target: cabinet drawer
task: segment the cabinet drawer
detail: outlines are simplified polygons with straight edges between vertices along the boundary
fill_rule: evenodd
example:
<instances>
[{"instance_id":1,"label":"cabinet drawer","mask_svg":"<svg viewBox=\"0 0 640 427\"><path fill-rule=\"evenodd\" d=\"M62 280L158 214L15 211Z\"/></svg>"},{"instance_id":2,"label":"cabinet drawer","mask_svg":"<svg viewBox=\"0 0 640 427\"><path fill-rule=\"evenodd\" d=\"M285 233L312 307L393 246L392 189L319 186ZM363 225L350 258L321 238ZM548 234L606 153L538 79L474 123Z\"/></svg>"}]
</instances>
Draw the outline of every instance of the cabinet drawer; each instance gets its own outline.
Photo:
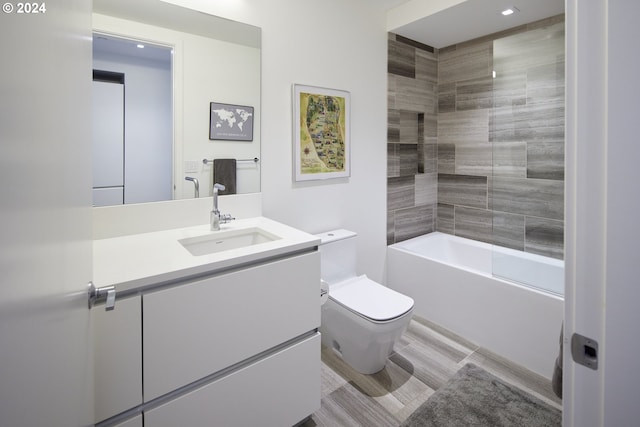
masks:
<instances>
[{"instance_id":1,"label":"cabinet drawer","mask_svg":"<svg viewBox=\"0 0 640 427\"><path fill-rule=\"evenodd\" d=\"M95 421L98 422L111 417L142 403L142 353L141 296L117 300L114 311L105 311L104 306L97 306L92 309L92 316L94 336L94 363Z\"/></svg>"},{"instance_id":2,"label":"cabinet drawer","mask_svg":"<svg viewBox=\"0 0 640 427\"><path fill-rule=\"evenodd\" d=\"M203 387L163 405L144 413L145 427L206 426L244 427L249 426L274 427L292 426L320 408L320 336L317 334L309 338Z\"/></svg>"},{"instance_id":3,"label":"cabinet drawer","mask_svg":"<svg viewBox=\"0 0 640 427\"><path fill-rule=\"evenodd\" d=\"M320 321L319 289L320 269L319 252L313 252L187 283L183 285L144 295L143 300L143 342L144 400L148 401L234 364L319 327Z\"/></svg>"}]
</instances>

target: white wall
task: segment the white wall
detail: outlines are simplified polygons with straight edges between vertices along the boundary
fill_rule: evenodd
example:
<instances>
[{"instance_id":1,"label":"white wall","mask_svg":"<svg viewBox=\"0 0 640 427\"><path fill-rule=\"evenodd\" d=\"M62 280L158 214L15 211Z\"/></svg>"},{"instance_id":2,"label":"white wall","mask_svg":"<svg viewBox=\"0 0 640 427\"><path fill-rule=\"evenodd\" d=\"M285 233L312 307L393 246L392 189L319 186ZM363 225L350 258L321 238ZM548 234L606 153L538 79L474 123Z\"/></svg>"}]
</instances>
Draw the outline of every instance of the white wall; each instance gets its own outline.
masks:
<instances>
[{"instance_id":1,"label":"white wall","mask_svg":"<svg viewBox=\"0 0 640 427\"><path fill-rule=\"evenodd\" d=\"M261 27L262 31L262 192L263 215L312 233L340 227L351 229L359 233L359 270L376 280L383 280L386 245L386 203L387 37L384 12L375 10L368 0L329 0L321 2L305 0L248 0L220 5L206 0L180 0L171 2ZM295 184L292 179L292 87L294 83L344 90L351 92L351 178L341 180Z\"/></svg>"}]
</instances>

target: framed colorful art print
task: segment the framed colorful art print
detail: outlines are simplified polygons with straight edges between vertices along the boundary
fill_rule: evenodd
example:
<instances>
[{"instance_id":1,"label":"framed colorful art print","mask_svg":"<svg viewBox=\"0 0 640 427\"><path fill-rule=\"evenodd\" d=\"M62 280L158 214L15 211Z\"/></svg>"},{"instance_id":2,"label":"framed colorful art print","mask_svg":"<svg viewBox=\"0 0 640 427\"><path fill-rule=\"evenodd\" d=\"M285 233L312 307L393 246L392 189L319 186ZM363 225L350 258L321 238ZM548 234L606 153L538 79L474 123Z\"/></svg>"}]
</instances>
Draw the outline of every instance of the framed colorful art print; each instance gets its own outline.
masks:
<instances>
[{"instance_id":1,"label":"framed colorful art print","mask_svg":"<svg viewBox=\"0 0 640 427\"><path fill-rule=\"evenodd\" d=\"M294 181L301 181L348 177L350 176L350 93L344 91L296 84L293 86L294 124Z\"/></svg>"}]
</instances>

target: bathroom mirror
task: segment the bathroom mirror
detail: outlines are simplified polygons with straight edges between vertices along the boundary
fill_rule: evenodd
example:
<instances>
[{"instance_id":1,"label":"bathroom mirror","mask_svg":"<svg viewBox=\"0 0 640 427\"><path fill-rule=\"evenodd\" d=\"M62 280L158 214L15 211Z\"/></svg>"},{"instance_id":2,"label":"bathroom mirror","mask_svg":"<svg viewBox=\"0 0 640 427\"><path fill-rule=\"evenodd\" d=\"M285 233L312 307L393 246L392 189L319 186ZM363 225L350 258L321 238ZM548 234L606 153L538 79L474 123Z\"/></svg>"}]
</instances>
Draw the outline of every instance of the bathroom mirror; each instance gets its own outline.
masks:
<instances>
[{"instance_id":1,"label":"bathroom mirror","mask_svg":"<svg viewBox=\"0 0 640 427\"><path fill-rule=\"evenodd\" d=\"M141 114L127 124L127 110L134 110L129 105L136 105L135 92L129 85L133 85L136 79L124 72L125 115L124 132L124 204L196 197L196 181L200 197L210 196L214 177L213 159L235 159L235 193L260 192L260 92L261 28L207 14L157 0L93 0L93 17L94 39L110 40L135 47L142 44L146 47L137 50L164 49L169 52L170 95L166 97L171 113L167 120L148 119L149 115ZM170 135L170 159L162 165L154 159L159 149L154 145L159 128L166 128ZM169 185L169 191L162 190L168 196L159 198L150 191L140 190L139 185ZM120 73L119 65L105 65L104 60L96 66L103 71ZM252 127L249 135L238 138L232 133L244 125ZM212 128L230 127L228 140L215 129L216 138L211 140ZM142 147L142 151L127 159L127 151L135 146ZM136 176L141 183L129 184L129 193L137 196L127 197L127 180ZM212 111L212 106L221 104L230 111ZM168 179L157 179L154 173L161 169ZM150 63L156 60L148 57L139 61ZM94 158L94 166L105 157ZM131 129L138 129L135 136L128 133ZM148 83L152 78L136 78Z\"/></svg>"}]
</instances>

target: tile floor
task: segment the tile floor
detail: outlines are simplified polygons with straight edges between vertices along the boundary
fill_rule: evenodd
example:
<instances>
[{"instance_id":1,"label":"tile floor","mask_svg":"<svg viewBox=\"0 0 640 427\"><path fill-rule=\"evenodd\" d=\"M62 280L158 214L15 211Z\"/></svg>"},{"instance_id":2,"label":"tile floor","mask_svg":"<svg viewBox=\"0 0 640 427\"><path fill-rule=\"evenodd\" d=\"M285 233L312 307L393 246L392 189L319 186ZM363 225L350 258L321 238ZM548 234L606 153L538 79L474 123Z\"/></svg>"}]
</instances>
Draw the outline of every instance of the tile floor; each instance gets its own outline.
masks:
<instances>
[{"instance_id":1,"label":"tile floor","mask_svg":"<svg viewBox=\"0 0 640 427\"><path fill-rule=\"evenodd\" d=\"M373 375L362 375L353 370L328 348L322 347L322 395L321 408L303 423L301 427L346 427L353 426L376 427L396 427L424 402L460 368L469 362L473 363L540 398L551 405L561 409L561 402L554 394L549 380L486 351L415 315L406 332L396 346L394 353L383 370Z\"/></svg>"}]
</instances>

